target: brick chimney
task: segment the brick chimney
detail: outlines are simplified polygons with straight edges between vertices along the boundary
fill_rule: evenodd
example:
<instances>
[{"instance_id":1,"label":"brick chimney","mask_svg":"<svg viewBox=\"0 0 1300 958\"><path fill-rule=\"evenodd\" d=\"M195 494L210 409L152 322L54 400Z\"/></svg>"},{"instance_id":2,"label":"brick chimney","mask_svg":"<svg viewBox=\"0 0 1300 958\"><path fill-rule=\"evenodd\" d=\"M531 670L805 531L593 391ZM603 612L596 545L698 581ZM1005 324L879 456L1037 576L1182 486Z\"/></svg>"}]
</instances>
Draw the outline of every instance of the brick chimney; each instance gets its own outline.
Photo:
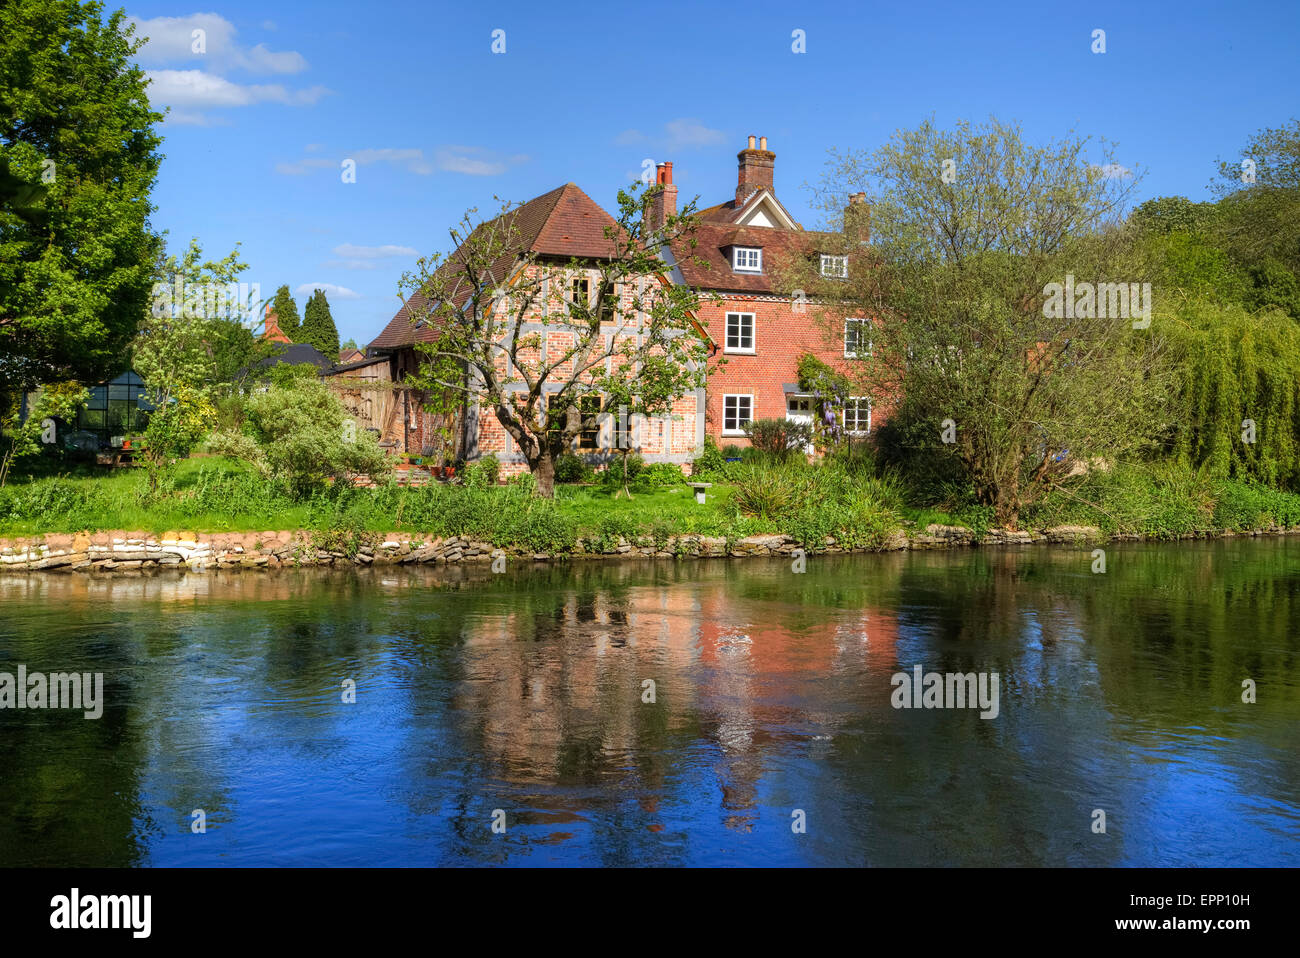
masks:
<instances>
[{"instance_id":1,"label":"brick chimney","mask_svg":"<svg viewBox=\"0 0 1300 958\"><path fill-rule=\"evenodd\" d=\"M773 177L775 154L767 150L767 141L765 136L760 138L756 149L755 144L755 136L751 135L748 139L748 147L738 153L738 185L736 193L736 206L741 206L756 192L762 189L773 190Z\"/></svg>"},{"instance_id":2,"label":"brick chimney","mask_svg":"<svg viewBox=\"0 0 1300 958\"><path fill-rule=\"evenodd\" d=\"M666 162L656 165L656 187L658 191L651 201L650 210L650 227L654 230L662 229L668 217L677 215L677 189L672 180L672 162Z\"/></svg>"},{"instance_id":3,"label":"brick chimney","mask_svg":"<svg viewBox=\"0 0 1300 958\"><path fill-rule=\"evenodd\" d=\"M272 309L269 303L265 307L264 329L261 338L279 343L290 344L292 340L278 327L278 315Z\"/></svg>"},{"instance_id":4,"label":"brick chimney","mask_svg":"<svg viewBox=\"0 0 1300 958\"><path fill-rule=\"evenodd\" d=\"M861 243L865 243L869 240L870 224L870 210L866 202L866 194L862 192L849 194L849 204L844 211L844 227L846 234L850 234L850 238L855 238Z\"/></svg>"}]
</instances>

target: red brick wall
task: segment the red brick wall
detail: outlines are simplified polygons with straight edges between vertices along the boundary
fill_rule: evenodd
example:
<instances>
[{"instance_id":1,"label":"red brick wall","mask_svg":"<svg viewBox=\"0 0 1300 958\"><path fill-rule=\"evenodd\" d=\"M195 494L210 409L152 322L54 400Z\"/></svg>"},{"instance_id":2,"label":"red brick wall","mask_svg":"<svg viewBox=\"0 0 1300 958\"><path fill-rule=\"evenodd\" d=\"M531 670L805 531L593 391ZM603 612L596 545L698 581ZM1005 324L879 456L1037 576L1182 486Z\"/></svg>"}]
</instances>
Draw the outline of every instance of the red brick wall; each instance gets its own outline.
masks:
<instances>
[{"instance_id":1,"label":"red brick wall","mask_svg":"<svg viewBox=\"0 0 1300 958\"><path fill-rule=\"evenodd\" d=\"M725 364L711 363L707 394L706 433L720 444L750 445L744 436L722 435L723 396L727 394L753 394L753 419L785 419L787 410L783 384L798 382L797 362L804 353L811 353L830 365L843 371L850 369L843 355L842 325L829 330L819 307L807 304L801 313L789 299L725 294L722 305L702 304L700 318L719 347L717 359L726 359ZM754 355L725 352L726 336L726 315L730 312L754 313ZM882 423L887 413L886 400L882 396L873 402L872 417L873 430Z\"/></svg>"}]
</instances>

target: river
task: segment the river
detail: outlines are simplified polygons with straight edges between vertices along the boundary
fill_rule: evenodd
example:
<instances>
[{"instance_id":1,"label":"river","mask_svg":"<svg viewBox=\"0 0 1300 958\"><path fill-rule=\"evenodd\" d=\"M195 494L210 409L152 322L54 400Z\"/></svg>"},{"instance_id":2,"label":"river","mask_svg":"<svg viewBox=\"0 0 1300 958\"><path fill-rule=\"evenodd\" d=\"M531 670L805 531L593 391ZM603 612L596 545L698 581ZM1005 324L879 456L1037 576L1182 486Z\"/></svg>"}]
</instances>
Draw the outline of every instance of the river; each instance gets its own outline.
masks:
<instances>
[{"instance_id":1,"label":"river","mask_svg":"<svg viewBox=\"0 0 1300 958\"><path fill-rule=\"evenodd\" d=\"M1101 574L1089 549L1041 547L810 558L801 575L785 560L514 563L497 576L487 566L120 576L0 575L0 673L102 673L102 716L51 708L0 709L0 865L21 865L1129 865L1184 866L1300 865L1300 536L1193 543L1108 545ZM917 665L922 671L996 677L997 708L895 708Z\"/></svg>"}]
</instances>

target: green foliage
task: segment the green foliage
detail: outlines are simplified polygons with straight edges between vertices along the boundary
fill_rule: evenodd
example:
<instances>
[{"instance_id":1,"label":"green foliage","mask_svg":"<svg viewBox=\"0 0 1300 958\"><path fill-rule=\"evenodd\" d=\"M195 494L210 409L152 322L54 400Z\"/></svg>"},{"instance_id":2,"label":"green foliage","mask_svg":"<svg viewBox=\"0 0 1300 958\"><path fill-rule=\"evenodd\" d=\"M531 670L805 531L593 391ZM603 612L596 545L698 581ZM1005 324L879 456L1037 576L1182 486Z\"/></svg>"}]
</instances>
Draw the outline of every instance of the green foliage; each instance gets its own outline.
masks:
<instances>
[{"instance_id":1,"label":"green foliage","mask_svg":"<svg viewBox=\"0 0 1300 958\"><path fill-rule=\"evenodd\" d=\"M297 335L293 337L295 341L310 344L330 360L336 362L339 356L340 348L338 334L325 293L317 288L308 300L304 312L304 319Z\"/></svg>"},{"instance_id":2,"label":"green foliage","mask_svg":"<svg viewBox=\"0 0 1300 958\"><path fill-rule=\"evenodd\" d=\"M140 42L133 39L123 10L104 15L101 4L61 0L8 0L0 14L0 181L6 188L0 198L0 381L25 387L64 380L96 382L119 370L126 348L149 304L150 280L161 243L149 224L151 194L161 158L156 124L163 118L149 106L146 74L131 62Z\"/></svg>"},{"instance_id":3,"label":"green foliage","mask_svg":"<svg viewBox=\"0 0 1300 958\"><path fill-rule=\"evenodd\" d=\"M843 195L867 187L873 257L866 263L851 229L836 238L851 261L847 279L820 278L811 267L788 280L827 305L819 317L828 335L842 335L845 313L872 319L871 348L853 358L850 379L868 395L898 397L905 423L918 427L913 436L940 455L954 458L985 504L995 507L1000 522L1014 527L1020 512L1068 475L1076 457L1127 454L1143 447L1167 413L1169 368L1162 360L1163 343L1155 332L1134 331L1131 316L1111 315L1111 310L1063 310L1061 299L1068 276L1117 283L1136 278L1143 262L1132 236L1118 221L1138 178L1105 176L1104 166L1115 161L1113 149L1074 134L1044 145L1028 144L1018 126L993 120L981 125L961 121L946 130L929 123L898 132L878 150L832 156L822 190L827 213L844 223ZM935 157L952 158L959 175L949 182ZM955 423L951 442L941 441L943 421Z\"/></svg>"},{"instance_id":4,"label":"green foliage","mask_svg":"<svg viewBox=\"0 0 1300 958\"><path fill-rule=\"evenodd\" d=\"M494 454L488 454L465 466L460 475L465 485L480 488L495 486L498 482L500 471L500 462Z\"/></svg>"},{"instance_id":5,"label":"green foliage","mask_svg":"<svg viewBox=\"0 0 1300 958\"><path fill-rule=\"evenodd\" d=\"M644 466L637 471L635 481L637 486L645 488L655 488L679 486L686 482L686 478L680 466L674 463L653 463Z\"/></svg>"},{"instance_id":6,"label":"green foliage","mask_svg":"<svg viewBox=\"0 0 1300 958\"><path fill-rule=\"evenodd\" d=\"M1220 478L1232 477L1290 489L1300 489L1300 327L1277 313L1251 313L1241 307L1215 307L1195 301L1181 311L1177 325L1171 322L1179 347L1180 392L1184 406L1182 413L1172 425L1171 451L1178 459ZM1243 441L1246 419L1255 423L1254 442Z\"/></svg>"},{"instance_id":7,"label":"green foliage","mask_svg":"<svg viewBox=\"0 0 1300 958\"><path fill-rule=\"evenodd\" d=\"M391 464L371 432L344 428L345 410L337 396L317 378L310 366L299 369L283 365L272 368L269 389L249 396L242 434L224 434L213 439L214 448L247 461L267 475L285 481L296 495L304 495L329 483L345 481L350 474L363 474L379 480L391 471Z\"/></svg>"},{"instance_id":8,"label":"green foliage","mask_svg":"<svg viewBox=\"0 0 1300 958\"><path fill-rule=\"evenodd\" d=\"M561 483L579 483L588 481L592 478L593 471L585 459L571 452L566 452L557 458L555 465L555 481Z\"/></svg>"},{"instance_id":9,"label":"green foliage","mask_svg":"<svg viewBox=\"0 0 1300 958\"><path fill-rule=\"evenodd\" d=\"M56 428L55 437L60 423L66 424L75 421L76 413L88 396L88 392L76 382L49 384L42 388L32 405L25 422L19 423L19 409L16 401L11 411L0 410L0 442L7 442L0 459L0 487L4 486L15 461L38 454L49 445L42 441L46 420L54 421Z\"/></svg>"},{"instance_id":10,"label":"green foliage","mask_svg":"<svg viewBox=\"0 0 1300 958\"><path fill-rule=\"evenodd\" d=\"M756 419L746 424L744 431L754 448L771 461L781 463L788 461L792 454L802 451L812 439L812 428L806 423L782 419Z\"/></svg>"},{"instance_id":11,"label":"green foliage","mask_svg":"<svg viewBox=\"0 0 1300 958\"><path fill-rule=\"evenodd\" d=\"M696 457L693 463L693 477L705 481L725 475L727 465L725 456L712 436L706 436L701 454Z\"/></svg>"},{"instance_id":12,"label":"green foliage","mask_svg":"<svg viewBox=\"0 0 1300 958\"><path fill-rule=\"evenodd\" d=\"M601 518L596 530L584 538L584 547L590 552L606 553L616 550L620 545L620 540L624 540L633 545L639 536L639 527L637 522L626 514L607 514Z\"/></svg>"},{"instance_id":13,"label":"green foliage","mask_svg":"<svg viewBox=\"0 0 1300 958\"><path fill-rule=\"evenodd\" d=\"M833 465L794 467L757 466L748 464L735 469L736 490L733 501L740 512L775 521L780 529L793 537L805 548L821 549L829 536L842 548L878 548L902 524L897 510L902 509L902 489L895 478L855 475Z\"/></svg>"},{"instance_id":14,"label":"green foliage","mask_svg":"<svg viewBox=\"0 0 1300 958\"><path fill-rule=\"evenodd\" d=\"M272 305L272 310L276 315L279 328L292 342L299 342L299 332L301 324L297 305L286 283L277 289Z\"/></svg>"},{"instance_id":15,"label":"green foliage","mask_svg":"<svg viewBox=\"0 0 1300 958\"><path fill-rule=\"evenodd\" d=\"M536 492L537 487L537 480L535 475L531 473L518 473L508 478L507 485L518 489L526 490L530 493Z\"/></svg>"},{"instance_id":16,"label":"green foliage","mask_svg":"<svg viewBox=\"0 0 1300 958\"><path fill-rule=\"evenodd\" d=\"M741 512L766 519L779 519L789 514L805 486L804 478L795 471L747 464L733 468L732 479L737 489L732 501Z\"/></svg>"},{"instance_id":17,"label":"green foliage","mask_svg":"<svg viewBox=\"0 0 1300 958\"><path fill-rule=\"evenodd\" d=\"M693 227L691 203L657 230L648 226L655 190L642 192L639 184L618 194L617 222L603 228L611 250L607 257L560 264L541 257L525 240L518 206L505 202L497 216L482 222L471 209L451 235L456 248L448 255L419 260L415 271L404 276L401 285L410 321L438 332L434 340L417 344L424 361L413 383L438 396L448 396L492 410L539 478L538 495L554 496L553 465L582 432L599 428L602 411L625 409L629 417L670 415L676 399L705 384L709 350L694 321L700 293L686 284L671 282L669 258L660 255L666 243L689 234ZM555 361L540 345L538 305L545 301L540 323L561 329L570 339L568 356L582 361ZM612 327L637 328L637 336L610 335ZM586 279L586 291L574 295L574 277ZM502 290L502 264L508 264L509 291ZM504 351L512 360L502 366L497 359Z\"/></svg>"},{"instance_id":18,"label":"green foliage","mask_svg":"<svg viewBox=\"0 0 1300 958\"><path fill-rule=\"evenodd\" d=\"M833 447L843 438L842 412L850 397L851 390L848 378L811 353L802 354L797 362L798 384L801 392L811 394L814 399L813 433L815 441L819 448Z\"/></svg>"}]
</instances>

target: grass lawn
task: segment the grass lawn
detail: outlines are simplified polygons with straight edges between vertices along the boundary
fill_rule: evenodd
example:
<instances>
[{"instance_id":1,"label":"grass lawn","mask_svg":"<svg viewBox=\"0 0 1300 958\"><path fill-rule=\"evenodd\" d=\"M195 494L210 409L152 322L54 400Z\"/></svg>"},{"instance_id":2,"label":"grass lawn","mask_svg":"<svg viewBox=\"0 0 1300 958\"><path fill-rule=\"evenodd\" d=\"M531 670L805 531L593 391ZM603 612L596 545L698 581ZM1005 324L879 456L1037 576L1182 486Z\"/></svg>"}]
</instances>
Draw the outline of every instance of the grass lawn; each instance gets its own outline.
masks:
<instances>
[{"instance_id":1,"label":"grass lawn","mask_svg":"<svg viewBox=\"0 0 1300 958\"><path fill-rule=\"evenodd\" d=\"M206 532L244 532L328 526L338 510L336 501L326 494L304 501L292 501L241 462L207 457L184 460L176 466L157 496L149 497L145 470L82 467L60 476L19 477L0 492L0 535L12 536L114 529L159 533L171 530ZM658 523L672 527L674 533L713 535L775 531L771 524L740 516L730 501L735 487L714 484L704 505L697 504L689 485L633 489L633 498L615 497L616 487L557 485L554 511L572 520L579 531L645 529ZM435 484L425 488L390 490L356 490L346 506L351 526L371 531L421 530L420 510L409 507L425 498L483 495L458 486ZM507 489L499 486L490 492L502 497Z\"/></svg>"}]
</instances>

